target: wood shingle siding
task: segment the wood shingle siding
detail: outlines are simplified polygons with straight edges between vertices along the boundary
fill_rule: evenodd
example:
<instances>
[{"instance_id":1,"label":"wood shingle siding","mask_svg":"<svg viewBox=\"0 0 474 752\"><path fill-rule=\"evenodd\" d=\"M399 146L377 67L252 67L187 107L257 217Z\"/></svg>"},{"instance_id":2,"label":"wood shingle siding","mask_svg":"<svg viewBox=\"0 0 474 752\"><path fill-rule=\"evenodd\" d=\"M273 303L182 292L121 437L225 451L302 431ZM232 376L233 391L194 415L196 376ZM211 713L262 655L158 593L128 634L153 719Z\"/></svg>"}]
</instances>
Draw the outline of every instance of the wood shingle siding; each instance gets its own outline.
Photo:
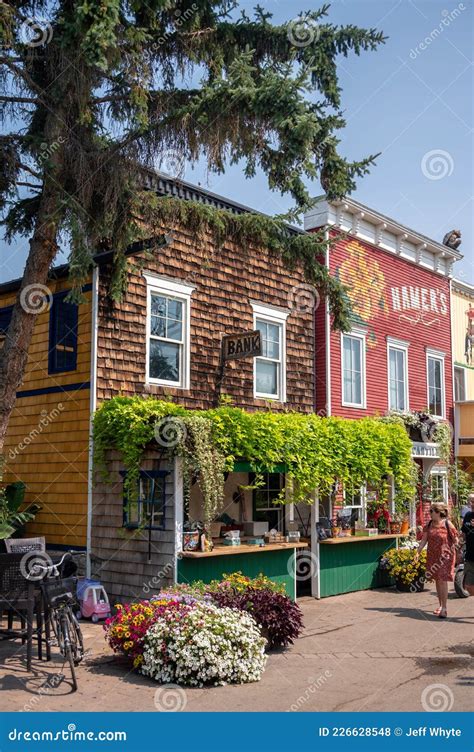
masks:
<instances>
[{"instance_id":1,"label":"wood shingle siding","mask_svg":"<svg viewBox=\"0 0 474 752\"><path fill-rule=\"evenodd\" d=\"M191 299L190 338L190 390L146 384L146 281L140 270L131 266L139 257L130 258L129 286L122 302L111 306L106 299L107 269L101 270L98 341L97 395L99 403L116 395L151 394L161 398L170 398L192 408L210 408L214 394L222 336L231 332L253 330L253 313L250 301L291 311L286 323L287 403L272 402L272 409L292 409L306 413L314 409L313 344L313 311L291 310L291 289L306 283L301 269L289 273L279 258L264 251L248 248L240 248L228 242L219 251L210 239L197 241L185 232L175 230L171 245L158 251L155 259L142 259L143 270L179 282L195 286ZM239 406L249 409L266 407L267 401L253 397L253 359L244 359L227 364L221 392L231 396Z\"/></svg>"}]
</instances>

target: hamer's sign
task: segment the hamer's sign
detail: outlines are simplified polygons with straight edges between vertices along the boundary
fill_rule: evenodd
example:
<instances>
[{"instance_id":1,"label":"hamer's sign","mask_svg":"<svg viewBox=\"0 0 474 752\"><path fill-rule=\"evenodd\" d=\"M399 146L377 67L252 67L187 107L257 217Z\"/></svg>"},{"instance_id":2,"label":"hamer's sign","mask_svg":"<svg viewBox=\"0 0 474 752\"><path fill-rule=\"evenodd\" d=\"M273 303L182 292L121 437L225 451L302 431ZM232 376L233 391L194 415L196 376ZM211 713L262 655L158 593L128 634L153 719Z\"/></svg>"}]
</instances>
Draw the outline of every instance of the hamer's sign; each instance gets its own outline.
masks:
<instances>
[{"instance_id":1,"label":"hamer's sign","mask_svg":"<svg viewBox=\"0 0 474 752\"><path fill-rule=\"evenodd\" d=\"M261 332L255 329L254 331L227 335L224 336L222 342L222 356L224 361L249 357L261 356L262 352Z\"/></svg>"}]
</instances>

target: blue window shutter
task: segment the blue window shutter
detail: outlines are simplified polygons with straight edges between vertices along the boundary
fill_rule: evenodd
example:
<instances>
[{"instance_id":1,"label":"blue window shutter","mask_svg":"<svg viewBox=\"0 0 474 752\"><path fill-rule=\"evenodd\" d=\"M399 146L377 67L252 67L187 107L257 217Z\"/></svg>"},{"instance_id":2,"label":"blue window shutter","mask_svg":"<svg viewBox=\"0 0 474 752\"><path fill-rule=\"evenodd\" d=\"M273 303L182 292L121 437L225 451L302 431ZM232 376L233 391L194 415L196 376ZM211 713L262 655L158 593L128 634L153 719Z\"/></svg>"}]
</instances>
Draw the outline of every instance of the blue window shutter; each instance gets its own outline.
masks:
<instances>
[{"instance_id":1,"label":"blue window shutter","mask_svg":"<svg viewBox=\"0 0 474 752\"><path fill-rule=\"evenodd\" d=\"M78 322L78 306L65 300L68 291L54 296L50 312L49 353L49 373L57 373L76 370L77 364Z\"/></svg>"},{"instance_id":2,"label":"blue window shutter","mask_svg":"<svg viewBox=\"0 0 474 752\"><path fill-rule=\"evenodd\" d=\"M0 336L5 335L9 327L12 315L13 306L9 306L4 308L0 309Z\"/></svg>"}]
</instances>

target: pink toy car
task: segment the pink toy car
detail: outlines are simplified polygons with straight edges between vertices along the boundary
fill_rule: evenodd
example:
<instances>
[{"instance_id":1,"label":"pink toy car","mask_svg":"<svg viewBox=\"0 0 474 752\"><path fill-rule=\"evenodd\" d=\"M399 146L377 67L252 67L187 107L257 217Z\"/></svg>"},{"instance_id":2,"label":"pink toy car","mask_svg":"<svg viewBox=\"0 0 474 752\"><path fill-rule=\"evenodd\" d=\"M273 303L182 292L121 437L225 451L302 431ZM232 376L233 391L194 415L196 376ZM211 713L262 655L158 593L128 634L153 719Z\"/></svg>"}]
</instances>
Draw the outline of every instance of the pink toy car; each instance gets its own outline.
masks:
<instances>
[{"instance_id":1,"label":"pink toy car","mask_svg":"<svg viewBox=\"0 0 474 752\"><path fill-rule=\"evenodd\" d=\"M79 618L84 617L91 618L92 622L96 623L101 619L105 619L109 617L111 613L109 600L106 591L100 582L86 579L78 582L77 594L80 606L80 610L78 614Z\"/></svg>"}]
</instances>

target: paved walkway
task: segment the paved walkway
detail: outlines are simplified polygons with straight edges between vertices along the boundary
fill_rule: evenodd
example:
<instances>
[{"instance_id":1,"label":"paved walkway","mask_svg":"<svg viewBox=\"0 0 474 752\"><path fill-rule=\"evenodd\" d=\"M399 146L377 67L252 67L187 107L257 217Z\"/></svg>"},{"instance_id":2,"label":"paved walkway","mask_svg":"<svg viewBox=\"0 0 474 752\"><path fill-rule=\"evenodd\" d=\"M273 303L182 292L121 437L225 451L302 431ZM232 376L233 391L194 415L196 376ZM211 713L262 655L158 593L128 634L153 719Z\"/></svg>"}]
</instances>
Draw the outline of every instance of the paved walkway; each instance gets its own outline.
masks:
<instances>
[{"instance_id":1,"label":"paved walkway","mask_svg":"<svg viewBox=\"0 0 474 752\"><path fill-rule=\"evenodd\" d=\"M316 601L309 598L299 600L304 613L305 631L295 645L285 652L270 654L262 681L252 684L202 689L164 688L134 673L112 655L104 641L102 627L85 621L83 626L88 657L78 670L79 690L73 697L65 681L53 689L48 689L48 678L60 671L62 663L56 658L51 664L34 661L33 672L27 675L24 662L24 650L15 643L0 643L0 685L2 710L59 711L147 711L171 709L194 711L416 711L431 709L466 711L474 706L473 634L474 618L474 598L460 600L453 595L449 601L449 620L441 620L431 615L437 601L432 590L417 594L402 594L388 589L355 593Z\"/></svg>"}]
</instances>

